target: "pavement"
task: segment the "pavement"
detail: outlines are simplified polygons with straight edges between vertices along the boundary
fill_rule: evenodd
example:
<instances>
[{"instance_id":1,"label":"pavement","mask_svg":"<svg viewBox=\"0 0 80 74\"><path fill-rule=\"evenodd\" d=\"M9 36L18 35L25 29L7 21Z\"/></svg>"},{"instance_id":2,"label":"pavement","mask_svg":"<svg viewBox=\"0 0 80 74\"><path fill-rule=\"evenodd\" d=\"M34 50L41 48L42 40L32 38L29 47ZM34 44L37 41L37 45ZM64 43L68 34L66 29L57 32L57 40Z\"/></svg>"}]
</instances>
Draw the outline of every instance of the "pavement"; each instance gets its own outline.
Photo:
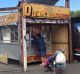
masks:
<instances>
[{"instance_id":1,"label":"pavement","mask_svg":"<svg viewBox=\"0 0 80 74\"><path fill-rule=\"evenodd\" d=\"M28 68L26 72L23 71L23 67L22 67L19 65L14 65L10 64L6 65L4 64L0 64L0 74L54 74L54 73L50 71L48 72L44 72L43 68L41 68L43 67L39 65L41 64L32 65L32 64L28 66ZM78 62L79 63L75 63L67 64L67 66L64 72L59 74L80 74L80 63Z\"/></svg>"}]
</instances>

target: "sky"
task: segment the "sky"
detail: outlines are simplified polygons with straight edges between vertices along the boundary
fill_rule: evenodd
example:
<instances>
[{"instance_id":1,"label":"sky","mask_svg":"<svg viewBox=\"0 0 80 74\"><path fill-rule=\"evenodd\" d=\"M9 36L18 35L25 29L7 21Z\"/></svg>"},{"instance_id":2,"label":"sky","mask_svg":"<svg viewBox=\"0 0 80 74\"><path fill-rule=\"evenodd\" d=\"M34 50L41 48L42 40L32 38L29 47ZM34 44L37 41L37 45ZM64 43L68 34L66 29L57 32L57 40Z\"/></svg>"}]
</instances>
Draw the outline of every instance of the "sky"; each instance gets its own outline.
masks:
<instances>
[{"instance_id":1,"label":"sky","mask_svg":"<svg viewBox=\"0 0 80 74\"><path fill-rule=\"evenodd\" d=\"M9 7L13 7L17 6L19 0L0 0L0 8ZM79 3L80 0L70 0L70 7L71 11L74 10L72 11L80 10L80 1ZM64 4L64 0L58 0L60 1L56 4L59 6L63 6Z\"/></svg>"},{"instance_id":2,"label":"sky","mask_svg":"<svg viewBox=\"0 0 80 74\"><path fill-rule=\"evenodd\" d=\"M80 10L80 0L70 0L70 10L73 11ZM63 5L64 7L64 1L66 0L59 0L59 3L58 1L57 5L62 6Z\"/></svg>"}]
</instances>

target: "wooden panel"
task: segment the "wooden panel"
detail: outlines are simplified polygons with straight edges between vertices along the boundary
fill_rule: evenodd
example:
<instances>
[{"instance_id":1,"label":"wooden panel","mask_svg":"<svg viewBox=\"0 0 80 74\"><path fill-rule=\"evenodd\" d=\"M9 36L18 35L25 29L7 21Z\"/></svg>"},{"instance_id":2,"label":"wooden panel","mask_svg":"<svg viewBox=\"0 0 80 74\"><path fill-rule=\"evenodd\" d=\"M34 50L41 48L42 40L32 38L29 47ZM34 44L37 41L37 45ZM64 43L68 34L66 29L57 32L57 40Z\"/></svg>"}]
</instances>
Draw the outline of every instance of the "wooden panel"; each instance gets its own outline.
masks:
<instances>
[{"instance_id":1,"label":"wooden panel","mask_svg":"<svg viewBox=\"0 0 80 74\"><path fill-rule=\"evenodd\" d=\"M53 25L52 28L52 48L53 54L57 49L62 48L66 49L65 50L65 53L68 61L69 50L69 46L68 42L69 44L68 37L68 25Z\"/></svg>"},{"instance_id":2,"label":"wooden panel","mask_svg":"<svg viewBox=\"0 0 80 74\"><path fill-rule=\"evenodd\" d=\"M68 26L66 25L55 25L53 26L52 27L52 31L53 29L52 34L52 40L53 42L64 43L68 43Z\"/></svg>"}]
</instances>

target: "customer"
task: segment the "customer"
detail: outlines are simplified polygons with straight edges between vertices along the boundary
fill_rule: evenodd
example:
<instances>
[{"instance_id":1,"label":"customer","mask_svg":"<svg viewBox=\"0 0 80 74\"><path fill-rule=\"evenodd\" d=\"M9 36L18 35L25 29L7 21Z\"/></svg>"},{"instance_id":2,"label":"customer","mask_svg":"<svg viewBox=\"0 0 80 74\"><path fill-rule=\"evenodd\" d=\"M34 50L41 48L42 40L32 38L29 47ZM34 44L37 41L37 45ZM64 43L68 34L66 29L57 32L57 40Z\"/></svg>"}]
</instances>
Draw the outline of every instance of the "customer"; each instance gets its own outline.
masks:
<instances>
[{"instance_id":1,"label":"customer","mask_svg":"<svg viewBox=\"0 0 80 74\"><path fill-rule=\"evenodd\" d=\"M45 71L49 71L47 70L51 71L50 70L52 71L54 66L54 61L56 66L56 67L62 69L60 68L65 68L66 66L66 57L64 52L66 51L62 48L60 49L58 49L53 55L48 57L48 58L45 59L45 61L43 65Z\"/></svg>"},{"instance_id":2,"label":"customer","mask_svg":"<svg viewBox=\"0 0 80 74\"><path fill-rule=\"evenodd\" d=\"M41 65L43 64L46 57L46 49L44 39L41 35L42 34L37 34L36 37L36 42L39 53L41 57L42 64Z\"/></svg>"}]
</instances>

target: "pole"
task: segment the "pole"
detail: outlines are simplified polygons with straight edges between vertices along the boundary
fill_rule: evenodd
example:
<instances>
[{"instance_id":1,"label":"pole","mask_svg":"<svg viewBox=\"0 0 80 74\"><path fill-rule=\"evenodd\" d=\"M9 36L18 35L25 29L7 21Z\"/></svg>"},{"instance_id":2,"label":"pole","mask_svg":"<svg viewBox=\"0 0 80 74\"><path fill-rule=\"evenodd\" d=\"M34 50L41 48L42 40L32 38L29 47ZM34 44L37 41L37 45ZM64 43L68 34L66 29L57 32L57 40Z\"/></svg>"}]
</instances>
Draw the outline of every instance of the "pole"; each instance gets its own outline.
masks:
<instances>
[{"instance_id":1,"label":"pole","mask_svg":"<svg viewBox=\"0 0 80 74\"><path fill-rule=\"evenodd\" d=\"M21 16L22 24L21 25L21 29L22 33L21 31L22 35L22 49L23 59L23 63L24 71L27 71L27 43L24 37L26 36L26 20L24 16L23 15L23 6L24 0L22 0L21 9L22 7Z\"/></svg>"},{"instance_id":2,"label":"pole","mask_svg":"<svg viewBox=\"0 0 80 74\"><path fill-rule=\"evenodd\" d=\"M22 20L23 26L22 24L22 28L23 32L22 30L23 34L22 32L23 36L22 39L23 37L22 41L23 39L22 43L23 41L23 58L24 56L23 60L24 59L23 63L24 69L24 71L27 71L27 43L24 37L26 36L26 19L24 17Z\"/></svg>"},{"instance_id":3,"label":"pole","mask_svg":"<svg viewBox=\"0 0 80 74\"><path fill-rule=\"evenodd\" d=\"M70 8L70 0L65 0L65 6L66 8Z\"/></svg>"},{"instance_id":4,"label":"pole","mask_svg":"<svg viewBox=\"0 0 80 74\"><path fill-rule=\"evenodd\" d=\"M73 57L72 54L73 56L72 50L73 52L72 47L72 33L71 20L71 15L69 18L69 61L70 63L73 62ZM65 7L70 9L70 0L65 0Z\"/></svg>"}]
</instances>

